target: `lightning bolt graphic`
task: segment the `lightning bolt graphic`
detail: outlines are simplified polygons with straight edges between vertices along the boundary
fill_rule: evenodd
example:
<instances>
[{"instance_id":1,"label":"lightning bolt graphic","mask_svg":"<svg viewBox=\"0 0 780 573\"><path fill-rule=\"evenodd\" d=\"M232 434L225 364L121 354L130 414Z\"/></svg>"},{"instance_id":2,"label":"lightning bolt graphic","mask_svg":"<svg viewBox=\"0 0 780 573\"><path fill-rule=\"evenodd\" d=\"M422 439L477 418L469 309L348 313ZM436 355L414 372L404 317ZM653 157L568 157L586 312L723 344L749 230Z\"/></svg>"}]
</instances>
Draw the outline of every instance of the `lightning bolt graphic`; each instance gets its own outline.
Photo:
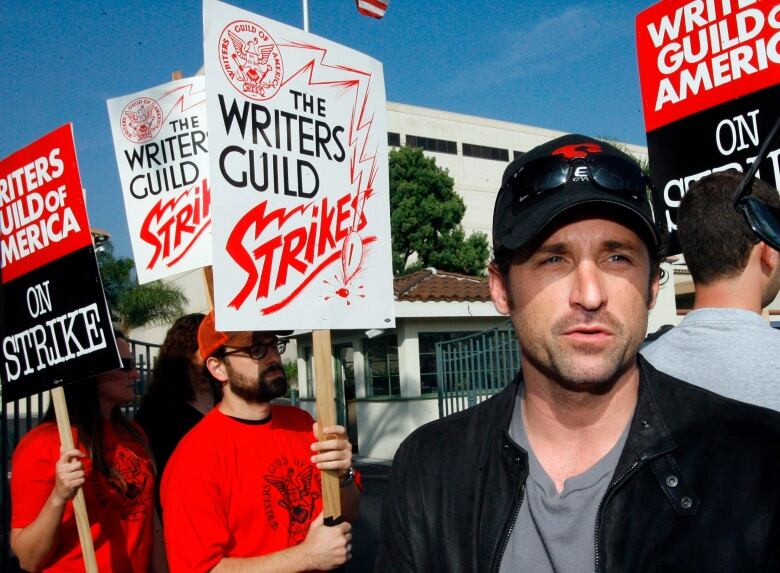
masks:
<instances>
[{"instance_id":1,"label":"lightning bolt graphic","mask_svg":"<svg viewBox=\"0 0 780 573\"><path fill-rule=\"evenodd\" d=\"M378 142L372 142L373 114L368 113L371 90L371 73L347 66L328 63L328 49L301 42L278 43L279 48L283 50L286 67L293 63L290 69L298 69L284 80L281 87L302 76L310 86L329 86L338 91L337 97L352 97L352 109L347 130L349 153L349 180L357 205L353 216L350 233L345 237L342 247L342 280L345 287L362 271L365 260L364 245L357 231L367 199L373 195L373 185L379 169L377 160Z\"/></svg>"},{"instance_id":2,"label":"lightning bolt graphic","mask_svg":"<svg viewBox=\"0 0 780 573\"><path fill-rule=\"evenodd\" d=\"M171 114L177 111L181 114L200 105L206 104L206 94L205 89L197 90L192 82L172 89L162 94L157 102L163 102L166 98L175 97L178 95L178 99L171 105L169 110L163 119L163 123L166 123Z\"/></svg>"}]
</instances>

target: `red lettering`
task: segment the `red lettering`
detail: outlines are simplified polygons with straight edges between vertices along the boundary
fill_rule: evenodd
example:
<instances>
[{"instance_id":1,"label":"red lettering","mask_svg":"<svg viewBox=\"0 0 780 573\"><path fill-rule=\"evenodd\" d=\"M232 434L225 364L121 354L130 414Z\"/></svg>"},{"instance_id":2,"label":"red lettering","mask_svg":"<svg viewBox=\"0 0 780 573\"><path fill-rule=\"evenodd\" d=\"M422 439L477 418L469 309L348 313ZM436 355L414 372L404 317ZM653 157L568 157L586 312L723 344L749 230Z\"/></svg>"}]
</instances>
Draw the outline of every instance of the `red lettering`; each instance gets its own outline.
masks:
<instances>
[{"instance_id":1,"label":"red lettering","mask_svg":"<svg viewBox=\"0 0 780 573\"><path fill-rule=\"evenodd\" d=\"M328 250L334 248L336 244L333 236L332 223L334 217L335 209L331 208L328 208L327 198L324 198L320 209L321 217L319 226L320 228L320 233L318 243L317 255L320 257Z\"/></svg>"},{"instance_id":2,"label":"red lettering","mask_svg":"<svg viewBox=\"0 0 780 573\"><path fill-rule=\"evenodd\" d=\"M195 226L190 224L189 223L193 215L193 209L191 205L185 205L175 216L176 226L174 244L175 248L179 247L182 242L182 234L191 234L195 232Z\"/></svg>"},{"instance_id":3,"label":"red lettering","mask_svg":"<svg viewBox=\"0 0 780 573\"><path fill-rule=\"evenodd\" d=\"M146 267L148 269L154 268L158 260L162 260L167 267L171 267L187 254L200 236L210 225L210 190L206 179L202 179L200 186L193 187L170 199L160 199L148 212L142 224L139 236L146 243L152 246L154 251Z\"/></svg>"},{"instance_id":4,"label":"red lettering","mask_svg":"<svg viewBox=\"0 0 780 573\"><path fill-rule=\"evenodd\" d=\"M302 227L295 229L285 236L278 274L277 273L276 288L283 286L287 281L288 270L290 266L296 269L299 273L304 274L308 265L297 258L306 243L307 230Z\"/></svg>"},{"instance_id":5,"label":"red lettering","mask_svg":"<svg viewBox=\"0 0 780 573\"><path fill-rule=\"evenodd\" d=\"M253 255L256 260L261 261L260 267L261 271L259 278L257 293L257 299L266 298L269 293L271 278L271 273L273 269L274 259L274 253L282 244L282 237L276 236L253 251Z\"/></svg>"},{"instance_id":6,"label":"red lettering","mask_svg":"<svg viewBox=\"0 0 780 573\"><path fill-rule=\"evenodd\" d=\"M295 299L312 280L342 256L342 243L352 230L352 221L359 220L358 231L366 227L367 221L362 212L358 215L355 209L357 201L352 194L345 194L337 200L335 207L329 207L327 198L290 209L279 208L269 211L268 201L263 201L246 213L235 225L225 246L227 253L246 274L246 281L229 303L231 307L238 309L242 307L251 293L255 291L257 300L276 297L277 301L271 301L261 309L261 313L268 314L279 310ZM352 238L367 244L373 242L377 237L356 238ZM368 191L361 195L361 202L372 193Z\"/></svg>"},{"instance_id":7,"label":"red lettering","mask_svg":"<svg viewBox=\"0 0 780 573\"><path fill-rule=\"evenodd\" d=\"M336 243L343 241L347 234L351 228L349 224L344 228L343 224L353 217L349 209L352 205L354 201L351 195L345 195L340 198L337 203L337 211L335 239Z\"/></svg>"}]
</instances>

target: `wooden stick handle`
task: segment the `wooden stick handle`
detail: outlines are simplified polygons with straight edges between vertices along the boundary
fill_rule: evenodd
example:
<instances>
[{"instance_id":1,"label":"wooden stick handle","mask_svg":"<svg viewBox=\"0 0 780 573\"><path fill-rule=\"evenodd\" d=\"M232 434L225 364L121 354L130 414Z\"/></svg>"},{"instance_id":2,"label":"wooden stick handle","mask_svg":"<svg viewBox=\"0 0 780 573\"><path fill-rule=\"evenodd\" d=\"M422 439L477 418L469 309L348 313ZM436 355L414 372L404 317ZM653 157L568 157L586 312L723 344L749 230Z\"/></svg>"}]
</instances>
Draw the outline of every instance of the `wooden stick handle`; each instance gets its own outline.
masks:
<instances>
[{"instance_id":1,"label":"wooden stick handle","mask_svg":"<svg viewBox=\"0 0 780 573\"><path fill-rule=\"evenodd\" d=\"M208 265L202 268L203 276L206 289L206 293L208 301L209 310L213 310L214 306L213 302L214 300L213 266Z\"/></svg>"},{"instance_id":2,"label":"wooden stick handle","mask_svg":"<svg viewBox=\"0 0 780 573\"><path fill-rule=\"evenodd\" d=\"M322 428L336 424L331 339L330 330L314 330L312 334L313 338L313 356L317 419L319 431L318 440L323 440L333 437L324 435ZM323 470L321 473L324 517L327 524L335 524L341 522L340 486L338 472L331 470Z\"/></svg>"},{"instance_id":3,"label":"wooden stick handle","mask_svg":"<svg viewBox=\"0 0 780 573\"><path fill-rule=\"evenodd\" d=\"M74 511L82 550L86 573L98 573L97 565L83 490L83 488L79 488L73 500ZM51 389L51 398L54 404L56 419L62 447L66 449L74 449L74 444L64 391L61 385Z\"/></svg>"}]
</instances>

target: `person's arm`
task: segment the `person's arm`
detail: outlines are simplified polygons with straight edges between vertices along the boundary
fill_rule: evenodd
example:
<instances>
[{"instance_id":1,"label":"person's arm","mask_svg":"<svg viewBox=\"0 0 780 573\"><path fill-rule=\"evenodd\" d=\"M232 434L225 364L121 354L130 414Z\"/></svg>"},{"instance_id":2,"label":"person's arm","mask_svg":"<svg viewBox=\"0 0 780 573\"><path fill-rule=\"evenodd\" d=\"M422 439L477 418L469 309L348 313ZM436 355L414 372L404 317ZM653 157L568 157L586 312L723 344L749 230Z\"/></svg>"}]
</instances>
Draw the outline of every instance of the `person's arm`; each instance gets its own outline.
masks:
<instances>
[{"instance_id":1,"label":"person's arm","mask_svg":"<svg viewBox=\"0 0 780 573\"><path fill-rule=\"evenodd\" d=\"M18 558L22 569L33 571L41 569L46 563L55 547L58 532L67 502L73 498L86 479L80 458L86 455L76 448L64 451L55 465L55 485L35 520L25 527L11 529L10 541L12 550Z\"/></svg>"},{"instance_id":2,"label":"person's arm","mask_svg":"<svg viewBox=\"0 0 780 573\"><path fill-rule=\"evenodd\" d=\"M212 569L212 573L245 573L262 571L264 573L295 573L314 570L323 571L331 570L345 563L349 557L348 547L351 543L351 525L345 522L335 526L324 526L322 512L311 524L306 538L301 544L263 556L248 558L224 558Z\"/></svg>"},{"instance_id":3,"label":"person's arm","mask_svg":"<svg viewBox=\"0 0 780 573\"><path fill-rule=\"evenodd\" d=\"M313 443L311 447L313 451L318 452L310 458L319 470L337 470L340 477L345 476L352 464L352 446L348 439L347 430L341 425L324 427L324 435L331 436L329 439ZM358 517L360 503L360 492L354 482L340 489L340 495L342 516L347 521L352 522ZM314 436L318 435L316 421L313 426Z\"/></svg>"}]
</instances>

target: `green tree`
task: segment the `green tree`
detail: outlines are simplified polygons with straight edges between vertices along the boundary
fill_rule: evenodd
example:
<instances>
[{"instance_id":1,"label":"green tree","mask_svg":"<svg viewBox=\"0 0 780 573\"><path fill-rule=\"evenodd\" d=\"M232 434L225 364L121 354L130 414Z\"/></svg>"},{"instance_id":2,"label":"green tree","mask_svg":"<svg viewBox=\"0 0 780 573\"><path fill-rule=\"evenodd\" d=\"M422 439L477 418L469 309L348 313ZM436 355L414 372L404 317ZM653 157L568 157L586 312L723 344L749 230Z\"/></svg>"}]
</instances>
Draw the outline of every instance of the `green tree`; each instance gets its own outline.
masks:
<instances>
[{"instance_id":1,"label":"green tree","mask_svg":"<svg viewBox=\"0 0 780 573\"><path fill-rule=\"evenodd\" d=\"M103 244L97 254L97 259L105 294L112 320L118 324L124 332L150 324L165 324L171 322L183 314L188 300L179 287L158 280L141 285L138 284L133 260L126 257L114 257L112 244L108 241Z\"/></svg>"},{"instance_id":2,"label":"green tree","mask_svg":"<svg viewBox=\"0 0 780 573\"><path fill-rule=\"evenodd\" d=\"M465 205L461 197L454 192L454 181L445 170L436 165L435 159L426 157L420 148L402 147L389 153L389 172L393 265L394 275L400 275L430 266L443 270L473 275L484 275L489 253L488 242L485 233L474 233L467 237L460 223L465 213Z\"/></svg>"}]
</instances>

